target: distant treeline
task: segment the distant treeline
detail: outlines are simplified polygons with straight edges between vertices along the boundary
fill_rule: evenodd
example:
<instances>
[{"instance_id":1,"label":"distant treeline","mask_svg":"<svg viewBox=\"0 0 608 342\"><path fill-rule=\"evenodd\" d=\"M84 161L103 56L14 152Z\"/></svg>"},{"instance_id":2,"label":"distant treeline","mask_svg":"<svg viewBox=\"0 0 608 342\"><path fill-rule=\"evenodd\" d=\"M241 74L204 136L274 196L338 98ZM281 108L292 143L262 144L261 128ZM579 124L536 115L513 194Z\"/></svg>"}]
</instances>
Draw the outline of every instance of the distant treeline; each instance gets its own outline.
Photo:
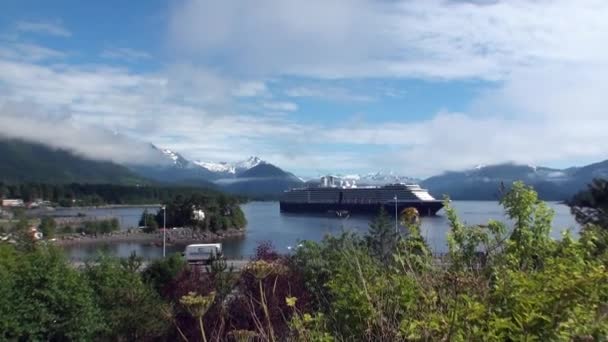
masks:
<instances>
[{"instance_id":1,"label":"distant treeline","mask_svg":"<svg viewBox=\"0 0 608 342\"><path fill-rule=\"evenodd\" d=\"M195 195L217 200L221 202L229 202L233 203L244 202L244 198L227 195L214 190L192 187L170 186L135 186L104 184L48 184L36 183L8 184L0 183L0 198L18 198L28 202L38 199L49 201L64 206L88 206L112 204L126 204L130 205L160 203L168 202L179 196L189 197Z\"/></svg>"}]
</instances>

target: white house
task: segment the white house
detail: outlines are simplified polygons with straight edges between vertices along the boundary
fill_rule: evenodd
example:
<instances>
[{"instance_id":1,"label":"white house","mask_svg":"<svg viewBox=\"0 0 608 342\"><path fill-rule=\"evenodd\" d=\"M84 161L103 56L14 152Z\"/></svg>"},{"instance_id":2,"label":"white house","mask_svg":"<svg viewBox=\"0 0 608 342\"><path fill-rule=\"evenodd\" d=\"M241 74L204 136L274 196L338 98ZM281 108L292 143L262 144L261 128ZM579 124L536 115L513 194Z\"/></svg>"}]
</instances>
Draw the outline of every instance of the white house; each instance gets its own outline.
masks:
<instances>
[{"instance_id":1,"label":"white house","mask_svg":"<svg viewBox=\"0 0 608 342\"><path fill-rule=\"evenodd\" d=\"M19 199L3 199L2 202L2 206L5 207L23 207L24 205L24 204L23 200Z\"/></svg>"},{"instance_id":2,"label":"white house","mask_svg":"<svg viewBox=\"0 0 608 342\"><path fill-rule=\"evenodd\" d=\"M203 221L205 218L205 214L203 210L198 209L194 209L193 212L193 219L197 221Z\"/></svg>"}]
</instances>

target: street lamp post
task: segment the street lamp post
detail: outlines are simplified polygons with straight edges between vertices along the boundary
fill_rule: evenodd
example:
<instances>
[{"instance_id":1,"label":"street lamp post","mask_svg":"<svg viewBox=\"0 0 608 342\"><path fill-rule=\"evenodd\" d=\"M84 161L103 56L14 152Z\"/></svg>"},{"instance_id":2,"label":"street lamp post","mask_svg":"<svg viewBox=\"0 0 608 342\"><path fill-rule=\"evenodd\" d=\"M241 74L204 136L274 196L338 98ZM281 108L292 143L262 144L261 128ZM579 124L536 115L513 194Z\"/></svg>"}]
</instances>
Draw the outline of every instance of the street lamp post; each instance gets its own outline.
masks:
<instances>
[{"instance_id":1,"label":"street lamp post","mask_svg":"<svg viewBox=\"0 0 608 342\"><path fill-rule=\"evenodd\" d=\"M394 198L395 204L395 232L398 233L398 208L397 201L397 197L395 194Z\"/></svg>"},{"instance_id":2,"label":"street lamp post","mask_svg":"<svg viewBox=\"0 0 608 342\"><path fill-rule=\"evenodd\" d=\"M163 211L163 259L166 255L166 206L164 206L162 207Z\"/></svg>"}]
</instances>

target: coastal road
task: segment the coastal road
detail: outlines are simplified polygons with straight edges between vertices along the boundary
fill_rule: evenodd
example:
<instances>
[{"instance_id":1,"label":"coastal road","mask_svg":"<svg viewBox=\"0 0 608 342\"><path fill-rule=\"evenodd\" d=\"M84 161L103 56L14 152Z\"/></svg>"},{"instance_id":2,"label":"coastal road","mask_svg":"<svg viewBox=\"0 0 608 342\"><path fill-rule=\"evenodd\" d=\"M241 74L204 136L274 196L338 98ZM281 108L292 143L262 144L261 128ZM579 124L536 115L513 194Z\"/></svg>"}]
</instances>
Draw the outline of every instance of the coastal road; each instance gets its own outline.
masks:
<instances>
[{"instance_id":1,"label":"coastal road","mask_svg":"<svg viewBox=\"0 0 608 342\"><path fill-rule=\"evenodd\" d=\"M243 270L250 261L251 260L245 259L238 259L234 260L226 260L228 267L232 266L235 272L239 272ZM79 269L84 269L86 262L80 261L74 261L70 261L73 268ZM143 261L139 271L145 270L150 264L150 261ZM205 273L207 268L202 265L194 264L190 266L200 267Z\"/></svg>"}]
</instances>

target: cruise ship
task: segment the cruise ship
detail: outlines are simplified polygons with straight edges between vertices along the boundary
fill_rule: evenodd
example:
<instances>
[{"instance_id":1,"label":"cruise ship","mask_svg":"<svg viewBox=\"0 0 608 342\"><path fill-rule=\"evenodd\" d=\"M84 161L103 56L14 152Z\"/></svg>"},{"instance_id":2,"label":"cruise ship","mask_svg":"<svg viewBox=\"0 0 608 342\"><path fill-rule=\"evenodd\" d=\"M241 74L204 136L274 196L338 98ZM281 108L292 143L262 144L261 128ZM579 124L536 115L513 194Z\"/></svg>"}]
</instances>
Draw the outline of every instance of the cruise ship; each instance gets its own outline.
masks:
<instances>
[{"instance_id":1,"label":"cruise ship","mask_svg":"<svg viewBox=\"0 0 608 342\"><path fill-rule=\"evenodd\" d=\"M298 188L285 191L280 202L280 211L285 212L336 213L340 215L345 214L358 213L377 214L382 206L389 212L394 211L396 206L399 212L410 207L416 208L420 215L435 215L443 206L443 202L432 197L427 191L416 184L389 184L381 186L357 186L354 181L346 181L334 176L326 176L321 178L321 183L317 186Z\"/></svg>"}]
</instances>

